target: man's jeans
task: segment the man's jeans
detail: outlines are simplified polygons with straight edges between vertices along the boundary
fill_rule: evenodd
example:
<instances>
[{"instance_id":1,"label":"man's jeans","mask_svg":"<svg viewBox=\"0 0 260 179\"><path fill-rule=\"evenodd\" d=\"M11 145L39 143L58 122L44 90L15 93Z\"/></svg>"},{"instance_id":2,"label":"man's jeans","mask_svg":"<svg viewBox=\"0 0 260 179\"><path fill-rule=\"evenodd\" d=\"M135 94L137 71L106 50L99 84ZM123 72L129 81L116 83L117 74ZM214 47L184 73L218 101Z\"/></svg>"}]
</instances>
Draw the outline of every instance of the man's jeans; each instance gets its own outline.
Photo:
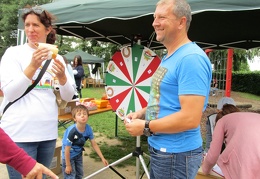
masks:
<instances>
[{"instance_id":1,"label":"man's jeans","mask_svg":"<svg viewBox=\"0 0 260 179\"><path fill-rule=\"evenodd\" d=\"M56 145L56 140L48 140L50 141L32 142L20 142L16 143L21 149L22 147L24 151L38 162L42 164L48 168L50 166L52 159L53 158ZM7 165L7 168L9 176L10 179L20 179L22 178L20 173L10 166ZM45 178L45 175L42 177ZM26 164L27 163L23 164L26 165Z\"/></svg>"},{"instance_id":2,"label":"man's jeans","mask_svg":"<svg viewBox=\"0 0 260 179\"><path fill-rule=\"evenodd\" d=\"M150 179L194 179L196 176L201 164L203 156L203 150L201 146L197 149L191 151L180 153L172 153L162 152L153 148L149 145L149 150L151 158Z\"/></svg>"}]
</instances>

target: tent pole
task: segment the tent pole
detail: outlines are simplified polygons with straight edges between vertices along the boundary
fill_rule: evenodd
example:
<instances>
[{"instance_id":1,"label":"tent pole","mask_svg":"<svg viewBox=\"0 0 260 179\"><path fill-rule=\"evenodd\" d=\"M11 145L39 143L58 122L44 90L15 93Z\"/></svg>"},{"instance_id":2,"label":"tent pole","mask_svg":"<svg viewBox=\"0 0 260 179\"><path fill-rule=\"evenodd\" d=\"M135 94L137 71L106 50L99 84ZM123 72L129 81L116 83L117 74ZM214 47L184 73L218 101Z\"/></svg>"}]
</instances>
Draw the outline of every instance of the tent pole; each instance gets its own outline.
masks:
<instances>
[{"instance_id":1,"label":"tent pole","mask_svg":"<svg viewBox=\"0 0 260 179\"><path fill-rule=\"evenodd\" d=\"M231 89L232 73L232 68L233 58L233 54L234 50L232 49L228 49L228 54L226 73L226 86L225 95L226 97L230 97L231 95Z\"/></svg>"}]
</instances>

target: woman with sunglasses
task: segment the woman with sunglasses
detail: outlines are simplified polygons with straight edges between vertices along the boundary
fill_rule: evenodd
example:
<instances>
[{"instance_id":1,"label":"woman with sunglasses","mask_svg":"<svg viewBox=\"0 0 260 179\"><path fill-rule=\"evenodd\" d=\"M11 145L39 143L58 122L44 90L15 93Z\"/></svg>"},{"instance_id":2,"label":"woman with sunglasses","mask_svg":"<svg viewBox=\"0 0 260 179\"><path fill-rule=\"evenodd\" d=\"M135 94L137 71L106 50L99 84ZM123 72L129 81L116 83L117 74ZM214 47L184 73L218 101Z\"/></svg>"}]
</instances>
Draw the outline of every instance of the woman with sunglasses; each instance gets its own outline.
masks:
<instances>
[{"instance_id":1,"label":"woman with sunglasses","mask_svg":"<svg viewBox=\"0 0 260 179\"><path fill-rule=\"evenodd\" d=\"M37 48L36 43L45 43L54 44L56 32L52 27L52 22L54 18L50 13L38 7L25 9L22 18L24 22L24 29L29 43L22 45L8 48L2 58L1 63L1 88L4 94L4 98L1 107L2 110L8 102L12 102L21 96L26 90L36 79L46 61L51 58L51 62L39 83L28 93L9 107L2 116L1 123L2 128L18 146L22 148L38 162L47 167L50 166L54 153L56 144L56 140L58 136L58 107L56 103L56 98L53 91L54 78L59 80L60 88L60 93L63 100L70 101L74 94L75 90L73 86L73 81L65 67L64 61L60 55L53 58L48 47ZM10 179L19 179L22 175L8 165L7 167Z\"/></svg>"}]
</instances>

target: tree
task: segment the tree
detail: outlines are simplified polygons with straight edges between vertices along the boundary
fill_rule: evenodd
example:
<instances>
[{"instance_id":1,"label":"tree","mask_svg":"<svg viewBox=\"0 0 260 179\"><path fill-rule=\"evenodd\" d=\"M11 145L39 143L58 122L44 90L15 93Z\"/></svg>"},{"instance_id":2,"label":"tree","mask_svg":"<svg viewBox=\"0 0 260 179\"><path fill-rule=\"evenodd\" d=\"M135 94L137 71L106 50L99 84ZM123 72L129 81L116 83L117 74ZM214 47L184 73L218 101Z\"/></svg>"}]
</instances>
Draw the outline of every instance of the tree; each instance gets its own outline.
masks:
<instances>
[{"instance_id":1,"label":"tree","mask_svg":"<svg viewBox=\"0 0 260 179\"><path fill-rule=\"evenodd\" d=\"M251 57L251 53L248 51L239 49L235 49L234 51L233 60L233 71L250 71L250 70L247 60L250 55Z\"/></svg>"},{"instance_id":2,"label":"tree","mask_svg":"<svg viewBox=\"0 0 260 179\"><path fill-rule=\"evenodd\" d=\"M59 53L60 55L64 55L75 50L75 47L78 46L79 43L81 43L80 39L76 38L77 37L67 36L57 35L57 39L55 44L57 45L59 49Z\"/></svg>"},{"instance_id":3,"label":"tree","mask_svg":"<svg viewBox=\"0 0 260 179\"><path fill-rule=\"evenodd\" d=\"M249 67L247 60L248 59L252 59L255 55L259 55L260 49L258 48L250 50L237 49L234 49L233 62L233 71L248 71L250 70ZM217 71L221 73L225 73L226 68L227 50L215 50L209 55L212 64L214 65L215 71L217 68Z\"/></svg>"},{"instance_id":4,"label":"tree","mask_svg":"<svg viewBox=\"0 0 260 179\"><path fill-rule=\"evenodd\" d=\"M2 46L2 48L0 48L0 57L2 56L4 52L9 46L13 46L16 45L17 41L17 35L18 15L18 10L25 7L27 5L32 6L44 4L51 2L51 0L4 0L0 0L1 5L0 8L0 43Z\"/></svg>"}]
</instances>

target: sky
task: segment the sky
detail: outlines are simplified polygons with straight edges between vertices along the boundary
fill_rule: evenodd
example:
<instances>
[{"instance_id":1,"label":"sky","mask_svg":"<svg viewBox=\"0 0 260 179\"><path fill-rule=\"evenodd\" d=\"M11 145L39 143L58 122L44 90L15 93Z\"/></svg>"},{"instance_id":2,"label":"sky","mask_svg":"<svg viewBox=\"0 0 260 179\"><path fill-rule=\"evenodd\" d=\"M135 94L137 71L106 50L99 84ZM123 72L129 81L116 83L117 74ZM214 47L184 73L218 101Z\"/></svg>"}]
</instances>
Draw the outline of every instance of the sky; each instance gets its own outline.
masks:
<instances>
[{"instance_id":1,"label":"sky","mask_svg":"<svg viewBox=\"0 0 260 179\"><path fill-rule=\"evenodd\" d=\"M248 60L248 63L250 67L250 70L253 71L257 70L260 71L260 57L253 57L255 58L251 61Z\"/></svg>"}]
</instances>

